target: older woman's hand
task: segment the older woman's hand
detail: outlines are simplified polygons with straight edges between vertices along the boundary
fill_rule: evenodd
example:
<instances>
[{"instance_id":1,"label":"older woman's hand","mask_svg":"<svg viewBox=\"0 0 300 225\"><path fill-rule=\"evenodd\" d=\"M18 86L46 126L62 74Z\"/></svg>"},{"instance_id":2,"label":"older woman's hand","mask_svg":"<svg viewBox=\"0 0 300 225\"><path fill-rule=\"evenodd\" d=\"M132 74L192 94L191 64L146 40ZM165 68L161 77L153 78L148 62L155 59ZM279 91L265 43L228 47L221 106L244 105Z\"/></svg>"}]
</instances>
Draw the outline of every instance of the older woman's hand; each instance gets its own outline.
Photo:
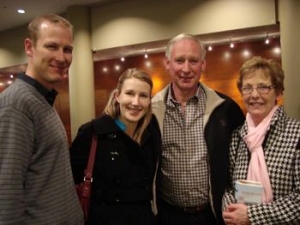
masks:
<instances>
[{"instance_id":1,"label":"older woman's hand","mask_svg":"<svg viewBox=\"0 0 300 225\"><path fill-rule=\"evenodd\" d=\"M223 211L223 218L226 224L229 225L250 225L250 222L248 216L247 210L247 206L244 204L236 203L238 204L232 204L227 207L225 211Z\"/></svg>"}]
</instances>

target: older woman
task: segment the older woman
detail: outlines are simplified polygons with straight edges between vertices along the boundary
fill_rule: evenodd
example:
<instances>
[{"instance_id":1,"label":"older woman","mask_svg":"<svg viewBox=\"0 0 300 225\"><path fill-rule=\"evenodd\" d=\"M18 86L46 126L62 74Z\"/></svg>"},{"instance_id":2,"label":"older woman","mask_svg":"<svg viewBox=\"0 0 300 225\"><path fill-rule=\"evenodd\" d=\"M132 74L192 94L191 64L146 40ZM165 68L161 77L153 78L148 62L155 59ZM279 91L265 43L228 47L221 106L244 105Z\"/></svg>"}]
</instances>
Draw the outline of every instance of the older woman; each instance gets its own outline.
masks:
<instances>
[{"instance_id":1,"label":"older woman","mask_svg":"<svg viewBox=\"0 0 300 225\"><path fill-rule=\"evenodd\" d=\"M277 105L278 98L282 95L284 88L283 82L284 78L284 73L280 66L273 60L269 60L259 57L254 57L243 64L240 73L237 84L242 96L247 111L246 120L243 126L235 130L233 134L230 149L230 179L225 193L223 197L223 217L226 224L237 224L241 225L254 224L300 224L300 122L296 120L289 118L284 111L282 106ZM235 182L240 179L249 180L260 182L263 187L261 202L254 204L237 203L235 196Z\"/></svg>"}]
</instances>

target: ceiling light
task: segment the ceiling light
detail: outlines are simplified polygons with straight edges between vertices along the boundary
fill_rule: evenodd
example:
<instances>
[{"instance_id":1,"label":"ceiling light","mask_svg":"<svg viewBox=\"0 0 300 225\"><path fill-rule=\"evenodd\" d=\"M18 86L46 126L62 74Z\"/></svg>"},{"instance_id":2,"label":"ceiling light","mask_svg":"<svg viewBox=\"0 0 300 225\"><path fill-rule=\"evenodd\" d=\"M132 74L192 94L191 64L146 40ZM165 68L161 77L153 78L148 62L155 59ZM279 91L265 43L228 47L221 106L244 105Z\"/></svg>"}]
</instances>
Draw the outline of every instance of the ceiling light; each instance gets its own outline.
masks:
<instances>
[{"instance_id":1,"label":"ceiling light","mask_svg":"<svg viewBox=\"0 0 300 225\"><path fill-rule=\"evenodd\" d=\"M146 49L144 54L144 58L147 59L148 57L147 49Z\"/></svg>"},{"instance_id":2,"label":"ceiling light","mask_svg":"<svg viewBox=\"0 0 300 225\"><path fill-rule=\"evenodd\" d=\"M270 42L269 38L268 40L267 38L265 41L265 44L269 44Z\"/></svg>"},{"instance_id":3,"label":"ceiling light","mask_svg":"<svg viewBox=\"0 0 300 225\"><path fill-rule=\"evenodd\" d=\"M268 32L266 35L265 44L269 44L270 42Z\"/></svg>"},{"instance_id":4,"label":"ceiling light","mask_svg":"<svg viewBox=\"0 0 300 225\"><path fill-rule=\"evenodd\" d=\"M234 48L235 46L235 45L231 38L229 40L229 44L230 48Z\"/></svg>"},{"instance_id":5,"label":"ceiling light","mask_svg":"<svg viewBox=\"0 0 300 225\"><path fill-rule=\"evenodd\" d=\"M17 12L21 14L24 14L25 12L25 10L23 9L18 9Z\"/></svg>"}]
</instances>

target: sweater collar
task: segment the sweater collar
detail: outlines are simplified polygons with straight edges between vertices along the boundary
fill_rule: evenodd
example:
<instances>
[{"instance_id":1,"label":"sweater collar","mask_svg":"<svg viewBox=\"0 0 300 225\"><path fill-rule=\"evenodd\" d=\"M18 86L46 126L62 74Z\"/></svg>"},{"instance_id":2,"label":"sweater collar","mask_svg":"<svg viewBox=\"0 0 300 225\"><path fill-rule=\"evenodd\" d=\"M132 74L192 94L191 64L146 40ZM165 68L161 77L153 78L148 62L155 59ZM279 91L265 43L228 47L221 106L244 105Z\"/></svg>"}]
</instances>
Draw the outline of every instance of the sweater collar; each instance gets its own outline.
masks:
<instances>
[{"instance_id":1,"label":"sweater collar","mask_svg":"<svg viewBox=\"0 0 300 225\"><path fill-rule=\"evenodd\" d=\"M48 103L52 106L53 106L55 99L58 93L55 89L50 90L45 87L40 83L36 80L29 76L24 73L20 73L22 74L18 74L17 78L20 79L34 87L42 96L44 96Z\"/></svg>"}]
</instances>

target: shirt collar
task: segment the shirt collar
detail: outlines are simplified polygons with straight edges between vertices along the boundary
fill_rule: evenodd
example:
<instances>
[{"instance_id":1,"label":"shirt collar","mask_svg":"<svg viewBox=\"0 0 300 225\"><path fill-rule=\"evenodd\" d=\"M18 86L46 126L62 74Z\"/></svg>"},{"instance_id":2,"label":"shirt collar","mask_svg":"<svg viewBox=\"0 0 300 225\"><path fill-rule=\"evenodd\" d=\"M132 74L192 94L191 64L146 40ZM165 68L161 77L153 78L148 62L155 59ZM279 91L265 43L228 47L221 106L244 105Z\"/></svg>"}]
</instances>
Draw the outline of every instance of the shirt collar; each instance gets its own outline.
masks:
<instances>
[{"instance_id":1,"label":"shirt collar","mask_svg":"<svg viewBox=\"0 0 300 225\"><path fill-rule=\"evenodd\" d=\"M36 80L29 76L24 73L20 73L22 74L18 74L17 78L18 78L31 85L43 96L44 96L48 103L52 106L53 106L55 99L58 93L55 89L50 90L45 87L40 83Z\"/></svg>"},{"instance_id":2,"label":"shirt collar","mask_svg":"<svg viewBox=\"0 0 300 225\"><path fill-rule=\"evenodd\" d=\"M174 94L172 88L172 84L170 84L168 88L167 100L166 103L171 106L171 105L175 105L180 103L175 99ZM197 91L194 96L193 96L189 99L195 99L198 103L202 95L206 96L205 92L203 88L199 82L199 84L197 90Z\"/></svg>"}]
</instances>

